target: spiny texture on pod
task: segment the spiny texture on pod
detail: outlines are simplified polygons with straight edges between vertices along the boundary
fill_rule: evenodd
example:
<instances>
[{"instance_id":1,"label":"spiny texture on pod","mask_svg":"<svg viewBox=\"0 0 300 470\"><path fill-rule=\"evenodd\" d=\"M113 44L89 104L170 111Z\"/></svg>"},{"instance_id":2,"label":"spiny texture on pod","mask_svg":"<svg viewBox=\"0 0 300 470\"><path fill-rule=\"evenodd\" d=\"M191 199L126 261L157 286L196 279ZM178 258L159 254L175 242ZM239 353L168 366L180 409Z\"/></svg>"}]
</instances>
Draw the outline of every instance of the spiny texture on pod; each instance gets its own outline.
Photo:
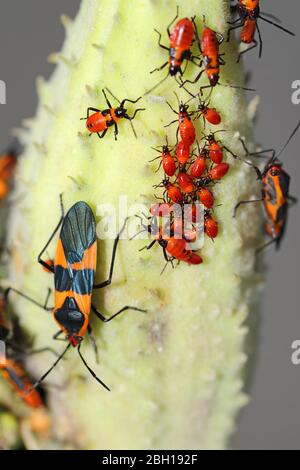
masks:
<instances>
[{"instance_id":1,"label":"spiny texture on pod","mask_svg":"<svg viewBox=\"0 0 300 470\"><path fill-rule=\"evenodd\" d=\"M246 319L258 299L261 276L255 269L255 256L261 221L257 206L247 207L237 222L232 216L236 201L257 194L257 187L253 171L238 161L233 161L228 175L214 189L215 213L219 226L219 234L214 244L208 237L201 252L205 261L199 266L181 265L159 276L164 263L160 250L139 251L145 241L122 241L119 248L113 285L94 296L94 303L105 312L113 312L125 304L134 305L147 309L147 315L131 311L107 325L100 324L96 318L91 319L101 358L97 366L88 338L84 340L82 349L88 361L111 389L110 393L100 387L87 373L74 350L69 350L65 360L53 373L49 382L60 386L47 388L49 408L53 422L52 435L40 446L94 449L194 449L224 448L233 430L236 414L247 400L243 387L246 333ZM148 73L166 59L165 51L159 49L153 27L163 31L179 5L180 17L205 16L207 25L225 35L229 16L228 0L155 1L141 0L128 9L128 3L116 0L84 0L74 23L64 18L66 40L61 52L51 57L58 65L49 82L38 81L39 105L36 116L21 136L26 151L20 156L16 182L16 195L20 195L19 201L11 207L8 227L10 256L8 283L42 302L53 279L35 261L60 218L59 193L63 193L65 208L80 200L86 201L95 212L98 204L118 204L119 196L126 195L128 206L137 202L154 202L153 185L157 184L156 163L148 164L149 149L162 144L166 130L163 126L174 118L165 101L176 107L175 90L184 101L186 94L171 77L138 104L147 110L138 114L134 122L138 139L134 137L128 121L120 121L118 141L114 140L113 129L100 141L96 135L89 136L82 119L88 106L106 108L101 91L107 85L118 98L135 99L153 86L158 78ZM222 114L222 127L239 133L251 143L251 123L248 116L248 105L241 90L216 86L210 103ZM51 317L24 299L12 296L11 301L23 328L34 337L34 346L62 349L61 343L51 340L57 329ZM236 64L236 46L223 45L227 63L221 70L221 83L242 84L241 70ZM112 243L99 240L98 281L107 278ZM37 378L54 362L52 356L45 354L28 358L26 365ZM236 155L242 152L238 140L225 133L223 141ZM193 78L196 72L190 66L185 77ZM50 258L54 255L55 243L48 248ZM199 89L199 83L189 87L195 94Z\"/></svg>"}]
</instances>

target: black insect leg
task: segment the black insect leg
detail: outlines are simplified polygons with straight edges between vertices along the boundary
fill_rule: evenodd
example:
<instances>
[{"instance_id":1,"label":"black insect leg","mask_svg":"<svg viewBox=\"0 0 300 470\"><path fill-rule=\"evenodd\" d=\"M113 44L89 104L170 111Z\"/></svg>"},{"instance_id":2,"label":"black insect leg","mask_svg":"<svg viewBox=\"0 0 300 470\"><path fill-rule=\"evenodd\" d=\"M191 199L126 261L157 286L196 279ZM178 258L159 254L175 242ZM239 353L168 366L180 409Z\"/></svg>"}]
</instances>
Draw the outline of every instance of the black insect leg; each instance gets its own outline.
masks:
<instances>
[{"instance_id":1,"label":"black insect leg","mask_svg":"<svg viewBox=\"0 0 300 470\"><path fill-rule=\"evenodd\" d=\"M54 273L54 267L43 260L41 258L44 253L53 239L55 235L59 229L64 219L64 209L63 205L62 194L60 194L60 195L61 217L56 227L53 232L48 241L38 256L38 263L40 263L40 264L51 272Z\"/></svg>"},{"instance_id":2,"label":"black insect leg","mask_svg":"<svg viewBox=\"0 0 300 470\"><path fill-rule=\"evenodd\" d=\"M127 222L126 218L123 226L114 241L110 266L109 276L108 279L100 283L94 285L93 288L96 289L102 288L107 286L111 284L112 280L116 255L117 248L120 238L121 235L125 228Z\"/></svg>"},{"instance_id":3,"label":"black insect leg","mask_svg":"<svg viewBox=\"0 0 300 470\"><path fill-rule=\"evenodd\" d=\"M139 312L145 313L148 311L132 306L125 306L109 317L107 319L92 303L92 309L93 311L100 320L106 323L110 321L116 317L121 314L125 311L130 310L138 311Z\"/></svg>"},{"instance_id":4,"label":"black insect leg","mask_svg":"<svg viewBox=\"0 0 300 470\"><path fill-rule=\"evenodd\" d=\"M247 204L250 203L255 203L264 201L264 198L259 198L261 199L249 200L241 201L238 203L236 205L234 209L234 213L233 217L236 217L237 211L241 205Z\"/></svg>"},{"instance_id":5,"label":"black insect leg","mask_svg":"<svg viewBox=\"0 0 300 470\"><path fill-rule=\"evenodd\" d=\"M47 295L45 300L44 304L42 304L33 299L22 292L14 288L10 287L6 289L4 294L5 300L6 301L8 301L8 299L10 292L13 292L24 298L32 303L37 306L41 308L46 311L51 311L53 310L52 306L51 308L47 307L50 294L51 294L51 289L48 289Z\"/></svg>"}]
</instances>

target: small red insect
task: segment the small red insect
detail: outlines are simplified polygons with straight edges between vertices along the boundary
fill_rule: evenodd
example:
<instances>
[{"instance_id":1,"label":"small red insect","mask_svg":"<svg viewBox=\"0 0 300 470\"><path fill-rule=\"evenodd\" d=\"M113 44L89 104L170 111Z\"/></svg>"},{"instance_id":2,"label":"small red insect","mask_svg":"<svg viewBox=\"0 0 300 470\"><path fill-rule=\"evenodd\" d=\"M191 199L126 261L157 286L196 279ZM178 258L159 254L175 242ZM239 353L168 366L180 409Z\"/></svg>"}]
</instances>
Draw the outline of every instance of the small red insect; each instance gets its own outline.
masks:
<instances>
[{"instance_id":1,"label":"small red insect","mask_svg":"<svg viewBox=\"0 0 300 470\"><path fill-rule=\"evenodd\" d=\"M277 18L272 15L266 13L262 14L260 11L260 0L238 0L238 3L232 6L231 11L239 16L237 19L229 23L231 26L228 32L227 42L230 40L230 32L236 29L242 28L240 38L241 42L248 44L252 44L249 48L241 52L238 57L238 62L243 54L257 47L258 43L255 37L256 30L257 30L259 39L259 57L262 57L262 49L263 43L259 27L257 22L259 18L264 21L293 36L295 36L295 34L278 24L265 17L268 16L279 22Z\"/></svg>"},{"instance_id":2,"label":"small red insect","mask_svg":"<svg viewBox=\"0 0 300 470\"><path fill-rule=\"evenodd\" d=\"M202 150L196 158L194 162L192 164L189 171L190 171L190 175L194 178L200 178L206 170L206 159L207 153L206 149L202 149Z\"/></svg>"},{"instance_id":3,"label":"small red insect","mask_svg":"<svg viewBox=\"0 0 300 470\"><path fill-rule=\"evenodd\" d=\"M206 121L213 125L219 125L221 122L221 116L219 112L214 108L209 107L209 105L200 101L198 108L198 115L196 116L196 120L202 116L204 120L204 125Z\"/></svg>"},{"instance_id":4,"label":"small red insect","mask_svg":"<svg viewBox=\"0 0 300 470\"><path fill-rule=\"evenodd\" d=\"M176 154L178 162L180 167L184 167L188 161L190 156L190 145L186 144L182 139L178 144L176 148Z\"/></svg>"},{"instance_id":5,"label":"small red insect","mask_svg":"<svg viewBox=\"0 0 300 470\"><path fill-rule=\"evenodd\" d=\"M111 95L115 100L119 102L119 106L114 108L109 101L106 94L105 90L103 88L102 91L108 108L103 110L91 107L87 107L87 116L81 119L86 121L86 126L90 133L89 135L96 133L100 139L104 137L110 127L114 126L114 132L115 140L117 140L118 130L118 124L119 119L124 118L130 121L131 126L135 137L137 137L132 122L138 112L146 109L144 108L137 108L132 116L128 116L127 110L124 106L126 102L136 103L143 97L140 97L135 100L131 100L126 98L120 101L113 95L111 91L106 88L106 89ZM89 115L92 110L93 114Z\"/></svg>"},{"instance_id":6,"label":"small red insect","mask_svg":"<svg viewBox=\"0 0 300 470\"><path fill-rule=\"evenodd\" d=\"M167 145L162 146L162 152L155 148L151 148L154 150L160 153L161 153L161 159L158 169L156 170L157 172L162 164L162 166L164 171L167 176L172 177L175 173L176 169L177 169L175 161L172 155L167 142ZM151 162L155 160L160 157L158 157L150 161Z\"/></svg>"},{"instance_id":7,"label":"small red insect","mask_svg":"<svg viewBox=\"0 0 300 470\"><path fill-rule=\"evenodd\" d=\"M182 87L186 83L196 83L200 78L205 71L208 78L210 84L205 86L201 86L200 92L202 95L203 88L214 87L219 83L220 73L220 66L225 64L224 60L222 59L222 55L219 51L220 45L224 40L224 36L208 27L204 27L201 39L198 36L197 29L195 25L194 26L195 30L198 44L199 50L202 55L202 59L199 66L205 66L198 74L194 80L185 80L181 85Z\"/></svg>"},{"instance_id":8,"label":"small red insect","mask_svg":"<svg viewBox=\"0 0 300 470\"><path fill-rule=\"evenodd\" d=\"M163 187L165 188L164 195L167 194L168 202L173 201L171 202L177 203L181 203L183 200L183 195L179 187L174 184L170 182L168 178L165 178L161 183L161 184L153 186L156 188Z\"/></svg>"},{"instance_id":9,"label":"small red insect","mask_svg":"<svg viewBox=\"0 0 300 470\"><path fill-rule=\"evenodd\" d=\"M208 172L207 179L210 180L214 181L222 179L227 173L229 170L229 164L225 163L222 163L218 164L214 167Z\"/></svg>"},{"instance_id":10,"label":"small red insect","mask_svg":"<svg viewBox=\"0 0 300 470\"><path fill-rule=\"evenodd\" d=\"M194 39L195 33L194 28L193 19L185 18L178 20L170 32L171 25L175 22L178 17L178 6L177 8L177 13L175 17L171 22L167 28L167 31L169 39L169 48L161 43L161 33L155 29L155 32L159 35L158 45L163 49L169 51L169 59L159 67L154 69L150 73L164 69L168 64L169 68L167 76L165 77L153 87L145 93L147 95L153 91L170 76L176 76L178 73L183 76L182 65L185 60L194 62L195 57L192 54L191 49Z\"/></svg>"},{"instance_id":11,"label":"small red insect","mask_svg":"<svg viewBox=\"0 0 300 470\"><path fill-rule=\"evenodd\" d=\"M208 188L204 187L200 187L197 194L198 194L199 199L204 206L208 209L210 209L213 207L214 203L214 197L212 193Z\"/></svg>"},{"instance_id":12,"label":"small red insect","mask_svg":"<svg viewBox=\"0 0 300 470\"><path fill-rule=\"evenodd\" d=\"M218 224L214 218L208 213L206 213L204 217L204 230L207 236L212 239L216 238L218 234Z\"/></svg>"},{"instance_id":13,"label":"small red insect","mask_svg":"<svg viewBox=\"0 0 300 470\"><path fill-rule=\"evenodd\" d=\"M193 192L195 189L191 176L190 176L185 172L179 172L178 176L177 177L177 181L180 187L183 192L188 194Z\"/></svg>"},{"instance_id":14,"label":"small red insect","mask_svg":"<svg viewBox=\"0 0 300 470\"><path fill-rule=\"evenodd\" d=\"M149 245L141 249L151 249L157 241L162 248L166 264L170 263L173 265L173 260L183 261L189 264L197 265L202 263L203 261L200 255L187 247L188 240L181 238L175 238L174 227L174 223L167 222L164 227L160 227L156 217L153 217L148 225L145 225L141 219L141 224L143 228L143 231L148 231L154 238Z\"/></svg>"},{"instance_id":15,"label":"small red insect","mask_svg":"<svg viewBox=\"0 0 300 470\"><path fill-rule=\"evenodd\" d=\"M195 128L191 120L192 113L188 113L189 106L179 101L178 97L177 97L179 108L179 113L167 102L168 105L173 112L178 116L178 121L177 119L172 121L164 127L168 127L172 124L178 122L177 136L179 131L181 139L183 143L182 145L190 146L194 143L196 136Z\"/></svg>"}]
</instances>

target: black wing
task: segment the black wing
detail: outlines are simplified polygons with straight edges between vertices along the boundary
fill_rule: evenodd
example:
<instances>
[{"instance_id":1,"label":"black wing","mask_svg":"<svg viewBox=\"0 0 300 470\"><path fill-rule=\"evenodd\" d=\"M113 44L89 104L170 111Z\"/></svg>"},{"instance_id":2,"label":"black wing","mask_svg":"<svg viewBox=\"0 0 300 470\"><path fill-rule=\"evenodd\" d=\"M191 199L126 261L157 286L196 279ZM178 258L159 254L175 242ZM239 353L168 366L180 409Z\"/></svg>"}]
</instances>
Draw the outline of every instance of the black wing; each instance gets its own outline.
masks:
<instances>
[{"instance_id":1,"label":"black wing","mask_svg":"<svg viewBox=\"0 0 300 470\"><path fill-rule=\"evenodd\" d=\"M69 210L64 219L60 235L66 258L67 264L73 264L81 261L85 252L96 240L96 222L92 211L88 205L85 202L81 201L73 205Z\"/></svg>"}]
</instances>

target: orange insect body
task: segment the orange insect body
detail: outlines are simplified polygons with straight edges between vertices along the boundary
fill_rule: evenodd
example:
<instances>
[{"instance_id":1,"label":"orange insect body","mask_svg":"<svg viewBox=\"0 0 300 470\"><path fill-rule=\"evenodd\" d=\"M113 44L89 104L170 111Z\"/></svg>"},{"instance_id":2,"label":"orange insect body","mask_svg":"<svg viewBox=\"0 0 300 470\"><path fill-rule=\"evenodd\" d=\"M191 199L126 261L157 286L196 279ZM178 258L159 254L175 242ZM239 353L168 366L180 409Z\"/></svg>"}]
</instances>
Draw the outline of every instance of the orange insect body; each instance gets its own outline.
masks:
<instances>
[{"instance_id":1,"label":"orange insect body","mask_svg":"<svg viewBox=\"0 0 300 470\"><path fill-rule=\"evenodd\" d=\"M180 187L184 193L192 193L194 190L194 185L191 178L188 174L184 172L180 172L178 175L177 180Z\"/></svg>"},{"instance_id":2,"label":"orange insect body","mask_svg":"<svg viewBox=\"0 0 300 470\"><path fill-rule=\"evenodd\" d=\"M21 366L10 359L1 358L0 365L0 372L5 381L7 382L16 393L29 407L36 408L43 406L42 400L37 390L33 389L26 396L25 394L32 386L32 384L25 372Z\"/></svg>"},{"instance_id":3,"label":"orange insect body","mask_svg":"<svg viewBox=\"0 0 300 470\"><path fill-rule=\"evenodd\" d=\"M0 156L0 200L5 198L9 191L9 181L13 178L17 163L17 157L16 153L12 150L10 150Z\"/></svg>"},{"instance_id":4,"label":"orange insect body","mask_svg":"<svg viewBox=\"0 0 300 470\"><path fill-rule=\"evenodd\" d=\"M213 239L217 237L218 233L218 225L216 221L210 215L206 215L205 217L204 224L204 230L206 234L208 237Z\"/></svg>"},{"instance_id":5,"label":"orange insect body","mask_svg":"<svg viewBox=\"0 0 300 470\"><path fill-rule=\"evenodd\" d=\"M47 265L53 268L54 266L54 261L52 259L48 258L45 262ZM47 268L46 266L42 266L43 270L48 273L52 273L52 270Z\"/></svg>"},{"instance_id":6,"label":"orange insect body","mask_svg":"<svg viewBox=\"0 0 300 470\"><path fill-rule=\"evenodd\" d=\"M162 217L170 215L171 211L172 213L172 208L173 204L171 203L157 203L151 205L150 210L151 215L156 216Z\"/></svg>"},{"instance_id":7,"label":"orange insect body","mask_svg":"<svg viewBox=\"0 0 300 470\"><path fill-rule=\"evenodd\" d=\"M254 10L258 7L259 7L260 0L238 0L239 4L243 7L249 12L253 11Z\"/></svg>"},{"instance_id":8,"label":"orange insect body","mask_svg":"<svg viewBox=\"0 0 300 470\"><path fill-rule=\"evenodd\" d=\"M193 42L194 36L194 29L193 24L191 20L187 18L185 18L178 20L171 32L170 38L169 61L169 72L171 76L175 76L180 70L181 65L185 59L189 59L191 56L191 47Z\"/></svg>"},{"instance_id":9,"label":"orange insect body","mask_svg":"<svg viewBox=\"0 0 300 470\"><path fill-rule=\"evenodd\" d=\"M175 203L179 203L183 201L183 195L180 189L176 186L168 181L164 181L163 184L167 192L169 199Z\"/></svg>"},{"instance_id":10,"label":"orange insect body","mask_svg":"<svg viewBox=\"0 0 300 470\"><path fill-rule=\"evenodd\" d=\"M219 113L215 108L211 108L204 104L200 104L198 109L199 111L198 118L202 115L206 121L213 125L219 125L221 122L221 117Z\"/></svg>"},{"instance_id":11,"label":"orange insect body","mask_svg":"<svg viewBox=\"0 0 300 470\"><path fill-rule=\"evenodd\" d=\"M220 163L210 170L208 174L208 179L215 180L219 180L226 175L226 174L229 170L229 164L225 163Z\"/></svg>"},{"instance_id":12,"label":"orange insect body","mask_svg":"<svg viewBox=\"0 0 300 470\"><path fill-rule=\"evenodd\" d=\"M214 204L214 197L211 191L208 189L204 187L201 187L198 192L198 195L199 199L204 206L208 209L212 208Z\"/></svg>"},{"instance_id":13,"label":"orange insect body","mask_svg":"<svg viewBox=\"0 0 300 470\"><path fill-rule=\"evenodd\" d=\"M175 174L176 168L176 164L167 146L165 146L163 147L162 158L162 163L163 169L166 175L171 177L172 176Z\"/></svg>"},{"instance_id":14,"label":"orange insect body","mask_svg":"<svg viewBox=\"0 0 300 470\"><path fill-rule=\"evenodd\" d=\"M204 153L202 152L196 159L192 164L190 168L190 175L194 178L200 178L206 169L206 153Z\"/></svg>"},{"instance_id":15,"label":"orange insect body","mask_svg":"<svg viewBox=\"0 0 300 470\"><path fill-rule=\"evenodd\" d=\"M213 135L209 135L207 139L208 141L208 153L210 158L215 164L219 164L222 162L223 158L223 150L221 146L215 139Z\"/></svg>"},{"instance_id":16,"label":"orange insect body","mask_svg":"<svg viewBox=\"0 0 300 470\"><path fill-rule=\"evenodd\" d=\"M80 218L85 211L90 210L84 203L79 202L72 207L66 216L62 229L61 236L58 241L56 253L54 262L56 282L55 297L55 306L53 310L53 317L72 345L77 347L85 333L88 326L91 307L91 296L96 267L97 249L94 221L93 217L89 219L90 227L82 227L89 231L89 235L85 234L85 239L88 245L84 251L77 254L72 251L72 240L67 239L65 234L69 226L75 226L75 217L78 217L77 225L79 232L82 228L79 225ZM76 277L72 278L72 283L66 273L71 272L76 273ZM89 283L91 288L87 289L87 283Z\"/></svg>"},{"instance_id":17,"label":"orange insect body","mask_svg":"<svg viewBox=\"0 0 300 470\"><path fill-rule=\"evenodd\" d=\"M173 237L171 237L166 246L166 250L170 255L179 260L187 263L196 265L201 264L203 260L200 255L196 254L192 250L188 250L186 247L187 242L183 239L176 239Z\"/></svg>"},{"instance_id":18,"label":"orange insect body","mask_svg":"<svg viewBox=\"0 0 300 470\"><path fill-rule=\"evenodd\" d=\"M266 228L266 232L272 239L278 239L278 244L284 234L288 213L288 203L290 179L289 175L283 170L281 166L276 164L269 167L264 174L262 181L263 185L264 207L268 220L265 227Z\"/></svg>"},{"instance_id":19,"label":"orange insect body","mask_svg":"<svg viewBox=\"0 0 300 470\"><path fill-rule=\"evenodd\" d=\"M219 80L220 71L219 52L219 42L215 31L207 27L205 27L202 34L202 39L201 46L203 58L203 62L205 69L207 75L211 86L215 86Z\"/></svg>"},{"instance_id":20,"label":"orange insect body","mask_svg":"<svg viewBox=\"0 0 300 470\"><path fill-rule=\"evenodd\" d=\"M243 43L247 44L251 44L254 40L257 24L257 20L253 19L248 16L247 18L246 16L245 22L243 26L240 34L240 38Z\"/></svg>"},{"instance_id":21,"label":"orange insect body","mask_svg":"<svg viewBox=\"0 0 300 470\"><path fill-rule=\"evenodd\" d=\"M180 166L184 166L187 162L189 158L190 150L189 152L190 146L187 144L182 140L180 140L176 148L176 155Z\"/></svg>"},{"instance_id":22,"label":"orange insect body","mask_svg":"<svg viewBox=\"0 0 300 470\"><path fill-rule=\"evenodd\" d=\"M195 132L195 128L192 122L188 113L187 108L185 105L180 105L179 114L178 113L179 127L179 132L182 140L185 145L189 146L193 144L195 140L196 136Z\"/></svg>"}]
</instances>

